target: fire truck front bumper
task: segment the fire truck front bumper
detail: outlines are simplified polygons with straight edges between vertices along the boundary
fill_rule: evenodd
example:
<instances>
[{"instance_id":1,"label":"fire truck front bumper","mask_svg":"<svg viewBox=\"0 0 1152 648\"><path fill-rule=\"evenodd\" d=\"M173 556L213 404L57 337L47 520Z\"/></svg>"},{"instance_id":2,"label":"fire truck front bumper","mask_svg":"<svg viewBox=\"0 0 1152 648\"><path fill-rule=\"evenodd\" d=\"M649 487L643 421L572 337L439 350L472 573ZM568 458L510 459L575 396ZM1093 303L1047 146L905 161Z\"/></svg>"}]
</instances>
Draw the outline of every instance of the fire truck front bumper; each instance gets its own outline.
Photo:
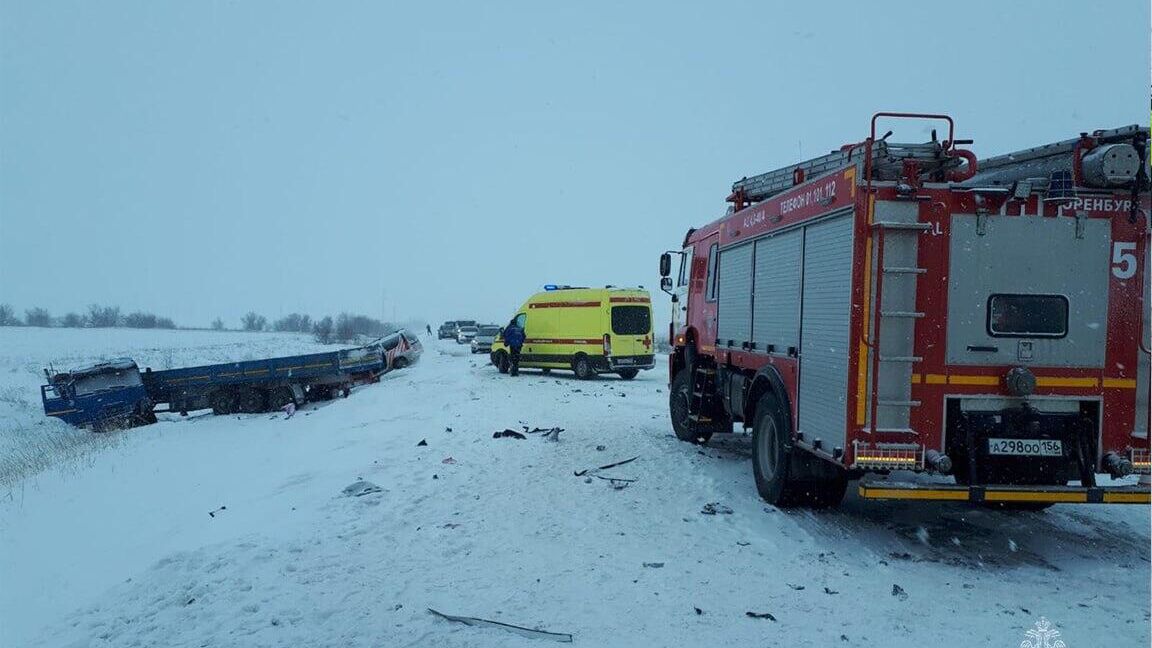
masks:
<instances>
[{"instance_id":1,"label":"fire truck front bumper","mask_svg":"<svg viewBox=\"0 0 1152 648\"><path fill-rule=\"evenodd\" d=\"M859 495L862 499L881 500L929 500L986 503L1023 503L1142 504L1146 505L1152 502L1152 491L1147 484L1093 487L1065 486L966 485L895 482L885 480L860 480Z\"/></svg>"}]
</instances>

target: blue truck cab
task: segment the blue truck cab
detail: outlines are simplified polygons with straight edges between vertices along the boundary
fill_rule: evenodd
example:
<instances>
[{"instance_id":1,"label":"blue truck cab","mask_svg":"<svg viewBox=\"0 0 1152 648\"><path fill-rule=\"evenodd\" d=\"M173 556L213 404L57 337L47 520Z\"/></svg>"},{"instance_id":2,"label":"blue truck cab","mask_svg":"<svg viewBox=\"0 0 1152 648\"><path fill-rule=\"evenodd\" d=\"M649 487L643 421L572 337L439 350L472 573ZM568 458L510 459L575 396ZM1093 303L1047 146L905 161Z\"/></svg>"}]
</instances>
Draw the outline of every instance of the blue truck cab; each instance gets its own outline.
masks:
<instances>
[{"instance_id":1,"label":"blue truck cab","mask_svg":"<svg viewBox=\"0 0 1152 648\"><path fill-rule=\"evenodd\" d=\"M98 430L154 422L151 403L136 363L128 358L121 358L70 371L54 373L44 370L49 383L40 387L45 415L59 418L72 425Z\"/></svg>"}]
</instances>

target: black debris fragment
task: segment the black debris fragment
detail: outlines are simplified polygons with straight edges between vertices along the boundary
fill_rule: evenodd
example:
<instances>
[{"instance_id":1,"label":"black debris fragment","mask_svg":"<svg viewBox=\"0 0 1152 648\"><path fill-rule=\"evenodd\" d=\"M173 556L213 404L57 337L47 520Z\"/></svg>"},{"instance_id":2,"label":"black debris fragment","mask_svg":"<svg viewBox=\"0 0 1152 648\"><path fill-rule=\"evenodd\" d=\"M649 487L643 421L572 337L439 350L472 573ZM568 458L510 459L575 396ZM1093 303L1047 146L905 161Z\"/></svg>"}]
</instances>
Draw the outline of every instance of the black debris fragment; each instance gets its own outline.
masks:
<instances>
[{"instance_id":1,"label":"black debris fragment","mask_svg":"<svg viewBox=\"0 0 1152 648\"><path fill-rule=\"evenodd\" d=\"M215 517L215 514L220 512L226 510L226 506L222 506L212 511L208 512L208 515L213 518Z\"/></svg>"},{"instance_id":2,"label":"black debris fragment","mask_svg":"<svg viewBox=\"0 0 1152 648\"><path fill-rule=\"evenodd\" d=\"M709 515L715 515L719 514L728 515L734 513L731 508L716 502L705 504L701 511L702 514Z\"/></svg>"},{"instance_id":3,"label":"black debris fragment","mask_svg":"<svg viewBox=\"0 0 1152 648\"><path fill-rule=\"evenodd\" d=\"M417 447L427 446L428 444L426 440L422 439L421 441L417 443Z\"/></svg>"},{"instance_id":4,"label":"black debris fragment","mask_svg":"<svg viewBox=\"0 0 1152 648\"><path fill-rule=\"evenodd\" d=\"M827 587L823 587L824 591L826 594L833 595L839 594L839 592L835 590L831 590L831 589Z\"/></svg>"},{"instance_id":5,"label":"black debris fragment","mask_svg":"<svg viewBox=\"0 0 1152 648\"><path fill-rule=\"evenodd\" d=\"M778 620L770 613L766 612L759 613L750 611L746 611L746 616L751 618L762 619L766 619L770 620L774 622Z\"/></svg>"},{"instance_id":6,"label":"black debris fragment","mask_svg":"<svg viewBox=\"0 0 1152 648\"><path fill-rule=\"evenodd\" d=\"M606 450L606 446L604 445L598 445L594 448L598 451L604 451Z\"/></svg>"},{"instance_id":7,"label":"black debris fragment","mask_svg":"<svg viewBox=\"0 0 1152 648\"><path fill-rule=\"evenodd\" d=\"M664 567L665 563L663 562L644 562L642 567L649 568L660 568Z\"/></svg>"},{"instance_id":8,"label":"black debris fragment","mask_svg":"<svg viewBox=\"0 0 1152 648\"><path fill-rule=\"evenodd\" d=\"M342 492L343 496L355 497L359 497L370 494L382 492L382 488L371 482L360 480L344 488Z\"/></svg>"},{"instance_id":9,"label":"black debris fragment","mask_svg":"<svg viewBox=\"0 0 1152 648\"><path fill-rule=\"evenodd\" d=\"M514 438L522 440L526 439L527 437L519 432L510 429L506 429L500 432L496 432L492 435L494 439L503 438Z\"/></svg>"},{"instance_id":10,"label":"black debris fragment","mask_svg":"<svg viewBox=\"0 0 1152 648\"><path fill-rule=\"evenodd\" d=\"M700 608L698 607L694 607L693 609L697 615L703 615L704 611Z\"/></svg>"},{"instance_id":11,"label":"black debris fragment","mask_svg":"<svg viewBox=\"0 0 1152 648\"><path fill-rule=\"evenodd\" d=\"M596 471L605 470L629 463L639 458L639 455L625 460L601 466L596 468L583 470L574 472L574 476L583 476L592 471Z\"/></svg>"},{"instance_id":12,"label":"black debris fragment","mask_svg":"<svg viewBox=\"0 0 1152 648\"><path fill-rule=\"evenodd\" d=\"M787 583L788 587L789 587L794 590L800 591L805 589L805 585L797 585L789 583Z\"/></svg>"},{"instance_id":13,"label":"black debris fragment","mask_svg":"<svg viewBox=\"0 0 1152 648\"><path fill-rule=\"evenodd\" d=\"M451 432L454 430L450 427L446 427L445 430L445 432Z\"/></svg>"},{"instance_id":14,"label":"black debris fragment","mask_svg":"<svg viewBox=\"0 0 1152 648\"><path fill-rule=\"evenodd\" d=\"M905 591L904 589L897 584L893 584L892 591L892 596L899 598L902 601L907 599L909 595Z\"/></svg>"},{"instance_id":15,"label":"black debris fragment","mask_svg":"<svg viewBox=\"0 0 1152 648\"><path fill-rule=\"evenodd\" d=\"M190 605L195 602L196 598L192 597L185 603L185 606Z\"/></svg>"}]
</instances>

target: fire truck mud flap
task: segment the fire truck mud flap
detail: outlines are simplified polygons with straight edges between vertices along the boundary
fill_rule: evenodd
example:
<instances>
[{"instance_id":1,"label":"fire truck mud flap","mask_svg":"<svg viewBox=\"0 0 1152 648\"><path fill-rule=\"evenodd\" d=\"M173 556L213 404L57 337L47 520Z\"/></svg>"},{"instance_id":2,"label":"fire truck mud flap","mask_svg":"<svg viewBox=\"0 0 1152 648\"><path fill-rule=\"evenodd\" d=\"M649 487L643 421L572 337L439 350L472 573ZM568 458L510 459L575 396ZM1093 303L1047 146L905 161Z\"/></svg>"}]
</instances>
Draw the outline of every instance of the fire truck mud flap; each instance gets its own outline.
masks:
<instances>
[{"instance_id":1,"label":"fire truck mud flap","mask_svg":"<svg viewBox=\"0 0 1152 648\"><path fill-rule=\"evenodd\" d=\"M1148 485L1135 485L1092 487L1062 486L1023 486L1001 485L967 486L963 485L860 480L859 489L860 499L883 500L916 500L961 501L981 503L1009 503L1024 502L1041 504L1050 503L1074 503L1149 504L1152 500L1152 493Z\"/></svg>"}]
</instances>

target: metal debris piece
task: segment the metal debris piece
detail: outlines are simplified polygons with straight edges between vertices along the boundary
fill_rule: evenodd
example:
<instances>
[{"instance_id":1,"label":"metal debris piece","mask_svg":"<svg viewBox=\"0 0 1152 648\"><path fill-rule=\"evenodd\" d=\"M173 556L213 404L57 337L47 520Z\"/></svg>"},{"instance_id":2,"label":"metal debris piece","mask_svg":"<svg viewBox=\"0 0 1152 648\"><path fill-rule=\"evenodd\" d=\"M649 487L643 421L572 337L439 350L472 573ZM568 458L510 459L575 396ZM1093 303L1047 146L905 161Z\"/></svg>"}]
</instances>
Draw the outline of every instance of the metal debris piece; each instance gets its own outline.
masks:
<instances>
[{"instance_id":1,"label":"metal debris piece","mask_svg":"<svg viewBox=\"0 0 1152 648\"><path fill-rule=\"evenodd\" d=\"M343 496L360 497L369 494L382 492L381 487L369 481L361 480L351 484L343 489Z\"/></svg>"},{"instance_id":2,"label":"metal debris piece","mask_svg":"<svg viewBox=\"0 0 1152 648\"><path fill-rule=\"evenodd\" d=\"M513 438L523 440L527 438L524 434L510 429L506 429L500 432L496 432L492 435L494 439L503 438Z\"/></svg>"},{"instance_id":3,"label":"metal debris piece","mask_svg":"<svg viewBox=\"0 0 1152 648\"><path fill-rule=\"evenodd\" d=\"M663 562L644 562L642 567L649 568L660 568L664 567L665 563Z\"/></svg>"},{"instance_id":4,"label":"metal debris piece","mask_svg":"<svg viewBox=\"0 0 1152 648\"><path fill-rule=\"evenodd\" d=\"M772 614L767 612L759 613L750 611L746 611L746 616L753 618L762 619L766 619L770 620L774 622L778 620Z\"/></svg>"},{"instance_id":5,"label":"metal debris piece","mask_svg":"<svg viewBox=\"0 0 1152 648\"><path fill-rule=\"evenodd\" d=\"M460 623L471 626L493 627L531 638L548 639L563 643L569 643L573 642L573 635L566 633L557 633L513 625L479 618L450 615L428 608L429 612L446 620Z\"/></svg>"}]
</instances>

